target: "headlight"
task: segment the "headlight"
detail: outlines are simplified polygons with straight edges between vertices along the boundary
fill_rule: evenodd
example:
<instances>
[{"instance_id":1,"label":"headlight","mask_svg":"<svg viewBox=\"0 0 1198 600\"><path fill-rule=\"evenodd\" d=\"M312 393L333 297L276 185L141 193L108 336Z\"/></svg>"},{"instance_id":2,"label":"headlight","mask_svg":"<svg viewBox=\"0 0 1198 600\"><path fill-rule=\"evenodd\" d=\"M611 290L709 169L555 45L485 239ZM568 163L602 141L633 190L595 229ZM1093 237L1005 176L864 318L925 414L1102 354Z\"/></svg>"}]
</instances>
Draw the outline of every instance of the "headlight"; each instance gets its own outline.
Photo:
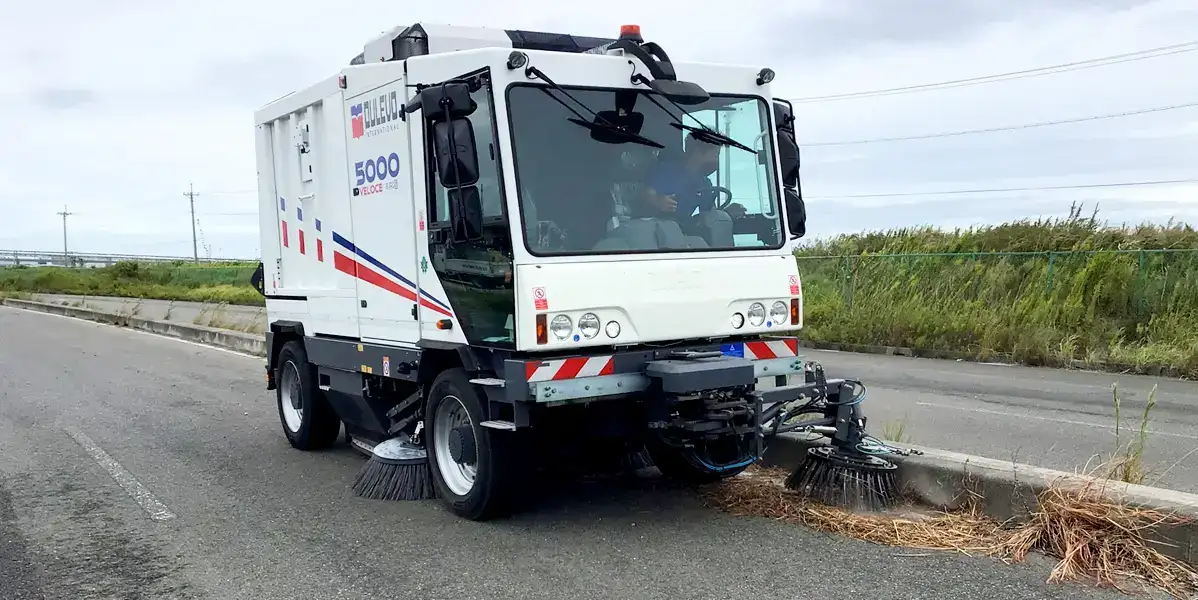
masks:
<instances>
[{"instance_id":1,"label":"headlight","mask_svg":"<svg viewBox=\"0 0 1198 600\"><path fill-rule=\"evenodd\" d=\"M550 329L556 338L563 340L569 337L573 329L571 319L565 315L557 315L551 320Z\"/></svg>"},{"instance_id":2,"label":"headlight","mask_svg":"<svg viewBox=\"0 0 1198 600\"><path fill-rule=\"evenodd\" d=\"M731 318L731 324L734 329L739 329L744 325L745 317L740 313L734 313Z\"/></svg>"},{"instance_id":3,"label":"headlight","mask_svg":"<svg viewBox=\"0 0 1198 600\"><path fill-rule=\"evenodd\" d=\"M586 313L580 317L578 324L579 331L584 337L589 339L597 336L600 330L600 320L598 316L592 313Z\"/></svg>"},{"instance_id":4,"label":"headlight","mask_svg":"<svg viewBox=\"0 0 1198 600\"><path fill-rule=\"evenodd\" d=\"M789 321L789 310L786 304L780 301L778 301L772 304L770 312L770 317L771 321L777 324L783 324Z\"/></svg>"},{"instance_id":5,"label":"headlight","mask_svg":"<svg viewBox=\"0 0 1198 600\"><path fill-rule=\"evenodd\" d=\"M759 326L763 324L766 317L766 311L764 305L758 302L754 302L749 308L748 313L749 322L754 326Z\"/></svg>"},{"instance_id":6,"label":"headlight","mask_svg":"<svg viewBox=\"0 0 1198 600\"><path fill-rule=\"evenodd\" d=\"M614 321L609 321L605 327L605 332L609 338L617 338L621 332L621 328L618 322Z\"/></svg>"}]
</instances>

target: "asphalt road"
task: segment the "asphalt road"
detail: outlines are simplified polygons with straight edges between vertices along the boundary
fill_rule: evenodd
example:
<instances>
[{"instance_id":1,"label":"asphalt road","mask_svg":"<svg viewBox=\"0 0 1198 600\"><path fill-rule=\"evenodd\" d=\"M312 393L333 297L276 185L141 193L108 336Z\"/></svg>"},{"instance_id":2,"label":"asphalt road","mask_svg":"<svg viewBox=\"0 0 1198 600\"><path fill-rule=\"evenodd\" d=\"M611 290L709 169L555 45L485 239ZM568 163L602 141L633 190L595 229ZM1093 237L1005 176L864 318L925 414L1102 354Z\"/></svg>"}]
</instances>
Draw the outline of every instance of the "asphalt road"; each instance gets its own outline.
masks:
<instances>
[{"instance_id":1,"label":"asphalt road","mask_svg":"<svg viewBox=\"0 0 1198 600\"><path fill-rule=\"evenodd\" d=\"M1124 596L1073 584L1045 585L1051 563L1040 559L1009 566L993 559L885 548L758 519L732 517L706 508L686 492L634 485L568 483L552 490L535 506L512 519L477 524L453 517L436 502L388 503L356 499L349 488L363 460L343 445L323 453L293 451L283 439L272 395L263 388L260 360L169 339L81 321L0 307L0 599L13 600L52 598L90 599L491 598L662 598L735 598L1104 599Z\"/></svg>"},{"instance_id":2,"label":"asphalt road","mask_svg":"<svg viewBox=\"0 0 1198 600\"><path fill-rule=\"evenodd\" d=\"M1145 483L1198 494L1198 383L1148 377L807 350L806 357L823 363L830 377L858 378L868 386L869 394L865 407L872 433L879 436L903 422L904 430L900 441L1003 460L1010 460L1068 471L1091 471L1136 437L1151 387L1159 384L1142 460L1149 473ZM140 316L173 321L221 325L264 331L266 318L261 308L241 306L213 307L192 303L93 297L38 295L39 301L83 303L98 310L129 311L136 304ZM1118 384L1122 403L1120 436L1116 441L1112 384Z\"/></svg>"}]
</instances>

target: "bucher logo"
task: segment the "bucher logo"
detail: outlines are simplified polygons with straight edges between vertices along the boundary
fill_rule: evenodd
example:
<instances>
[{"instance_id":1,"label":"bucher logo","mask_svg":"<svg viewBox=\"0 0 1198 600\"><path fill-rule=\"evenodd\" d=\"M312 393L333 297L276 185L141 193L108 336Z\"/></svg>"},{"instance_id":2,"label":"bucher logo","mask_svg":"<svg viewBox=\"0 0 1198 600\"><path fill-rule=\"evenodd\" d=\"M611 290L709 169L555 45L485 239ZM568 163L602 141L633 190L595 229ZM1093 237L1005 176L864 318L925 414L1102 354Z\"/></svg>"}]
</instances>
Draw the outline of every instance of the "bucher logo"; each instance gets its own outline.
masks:
<instances>
[{"instance_id":1,"label":"bucher logo","mask_svg":"<svg viewBox=\"0 0 1198 600\"><path fill-rule=\"evenodd\" d=\"M370 136L394 129L400 120L401 103L396 91L392 91L350 106L350 122L352 139L356 139L366 136Z\"/></svg>"}]
</instances>

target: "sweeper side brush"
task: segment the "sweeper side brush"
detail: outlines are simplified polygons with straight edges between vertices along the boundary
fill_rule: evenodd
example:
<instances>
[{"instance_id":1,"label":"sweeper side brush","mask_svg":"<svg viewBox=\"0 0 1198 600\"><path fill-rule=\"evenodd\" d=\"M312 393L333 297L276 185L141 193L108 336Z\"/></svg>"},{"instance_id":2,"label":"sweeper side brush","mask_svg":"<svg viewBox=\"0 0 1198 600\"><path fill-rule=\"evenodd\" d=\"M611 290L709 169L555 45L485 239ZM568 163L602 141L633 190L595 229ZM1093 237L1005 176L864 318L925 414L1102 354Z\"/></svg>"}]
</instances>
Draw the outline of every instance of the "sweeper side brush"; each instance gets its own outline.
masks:
<instances>
[{"instance_id":1,"label":"sweeper side brush","mask_svg":"<svg viewBox=\"0 0 1198 600\"><path fill-rule=\"evenodd\" d=\"M773 434L792 431L822 434L830 438L830 444L810 448L803 461L787 479L785 485L803 497L828 505L858 510L878 511L894 506L902 499L896 464L882 457L888 455L907 455L913 452L892 447L865 433L865 418L860 409L866 397L866 387L858 381L826 380L821 366L810 361L806 367L807 384L822 392L801 406L776 408L770 411L768 421L772 423L764 433ZM823 418L794 421L798 416L817 414Z\"/></svg>"},{"instance_id":2,"label":"sweeper side brush","mask_svg":"<svg viewBox=\"0 0 1198 600\"><path fill-rule=\"evenodd\" d=\"M901 498L896 464L879 457L845 453L832 446L809 448L805 461L786 479L785 485L805 497L827 505L847 508L859 511L875 511L884 510L897 504Z\"/></svg>"},{"instance_id":3,"label":"sweeper side brush","mask_svg":"<svg viewBox=\"0 0 1198 600\"><path fill-rule=\"evenodd\" d=\"M426 450L403 436L381 442L373 448L370 458L358 473L353 485L354 492L361 497L380 500L421 500L437 498Z\"/></svg>"}]
</instances>

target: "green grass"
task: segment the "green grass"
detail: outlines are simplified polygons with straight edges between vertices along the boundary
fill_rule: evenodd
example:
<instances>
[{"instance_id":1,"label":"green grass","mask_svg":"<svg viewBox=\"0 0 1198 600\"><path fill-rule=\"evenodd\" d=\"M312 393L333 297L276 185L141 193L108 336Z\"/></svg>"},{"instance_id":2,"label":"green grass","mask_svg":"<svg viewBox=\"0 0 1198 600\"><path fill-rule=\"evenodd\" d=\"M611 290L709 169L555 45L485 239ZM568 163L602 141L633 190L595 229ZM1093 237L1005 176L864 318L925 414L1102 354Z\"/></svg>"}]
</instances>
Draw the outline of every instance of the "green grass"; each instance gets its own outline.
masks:
<instances>
[{"instance_id":1,"label":"green grass","mask_svg":"<svg viewBox=\"0 0 1198 600\"><path fill-rule=\"evenodd\" d=\"M1189 376L1198 376L1198 250L1198 232L1189 226L1172 224L1114 228L1100 224L1095 217L1081 217L1075 209L1067 219L1016 222L988 228L951 231L922 228L844 236L802 248L796 252L804 285L804 337L810 340L966 352L982 359L1008 357L1028 364L1115 363L1143 368L1174 367Z\"/></svg>"},{"instance_id":2,"label":"green grass","mask_svg":"<svg viewBox=\"0 0 1198 600\"><path fill-rule=\"evenodd\" d=\"M15 293L41 293L110 296L264 306L264 299L248 284L256 264L221 265L167 264L144 264L127 262L104 268L86 269L51 267L0 267L0 292Z\"/></svg>"}]
</instances>

